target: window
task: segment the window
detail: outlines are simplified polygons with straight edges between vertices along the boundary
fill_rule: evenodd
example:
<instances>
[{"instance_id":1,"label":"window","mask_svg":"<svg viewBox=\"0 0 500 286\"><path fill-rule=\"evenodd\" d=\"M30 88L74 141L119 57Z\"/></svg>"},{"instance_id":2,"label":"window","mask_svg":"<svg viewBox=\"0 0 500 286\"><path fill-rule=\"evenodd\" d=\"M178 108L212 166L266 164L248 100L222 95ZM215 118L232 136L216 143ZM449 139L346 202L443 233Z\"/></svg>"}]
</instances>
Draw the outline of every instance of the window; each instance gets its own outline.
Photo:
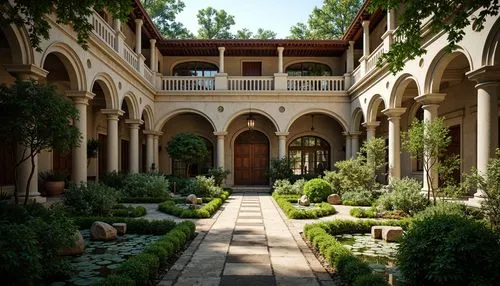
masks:
<instances>
[{"instance_id":1,"label":"window","mask_svg":"<svg viewBox=\"0 0 500 286\"><path fill-rule=\"evenodd\" d=\"M185 62L179 64L174 67L173 72L173 76L188 76L209 77L213 77L218 71L218 67L214 64L203 62Z\"/></svg>"},{"instance_id":2,"label":"window","mask_svg":"<svg viewBox=\"0 0 500 286\"><path fill-rule=\"evenodd\" d=\"M332 71L328 65L320 63L306 62L302 62L304 63L299 63L293 64L287 67L286 72L289 76L332 76Z\"/></svg>"},{"instance_id":3,"label":"window","mask_svg":"<svg viewBox=\"0 0 500 286\"><path fill-rule=\"evenodd\" d=\"M315 136L305 136L296 139L289 144L289 159L291 160L293 173L297 175L316 174L322 174L326 170L330 170L330 145L324 140Z\"/></svg>"},{"instance_id":4,"label":"window","mask_svg":"<svg viewBox=\"0 0 500 286\"><path fill-rule=\"evenodd\" d=\"M213 167L213 153L214 155L213 144L209 140L203 137L199 137L204 141L208 151L208 155L203 162L195 163L190 166L190 170L189 174L193 177L200 175L207 174L209 169ZM186 164L181 161L172 159L172 174L179 176L184 176L186 169Z\"/></svg>"}]
</instances>

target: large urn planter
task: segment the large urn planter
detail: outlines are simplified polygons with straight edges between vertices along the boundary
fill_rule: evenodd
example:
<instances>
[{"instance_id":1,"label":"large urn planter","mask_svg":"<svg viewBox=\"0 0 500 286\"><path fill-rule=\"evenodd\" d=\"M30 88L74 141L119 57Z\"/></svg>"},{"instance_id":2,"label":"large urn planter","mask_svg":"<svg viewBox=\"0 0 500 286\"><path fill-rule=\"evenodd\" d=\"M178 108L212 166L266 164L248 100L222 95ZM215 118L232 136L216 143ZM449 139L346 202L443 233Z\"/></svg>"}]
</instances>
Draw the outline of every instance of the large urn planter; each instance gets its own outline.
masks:
<instances>
[{"instance_id":1,"label":"large urn planter","mask_svg":"<svg viewBox=\"0 0 500 286\"><path fill-rule=\"evenodd\" d=\"M44 186L45 194L48 196L56 196L62 194L63 191L65 186L65 181L46 181L44 182Z\"/></svg>"}]
</instances>

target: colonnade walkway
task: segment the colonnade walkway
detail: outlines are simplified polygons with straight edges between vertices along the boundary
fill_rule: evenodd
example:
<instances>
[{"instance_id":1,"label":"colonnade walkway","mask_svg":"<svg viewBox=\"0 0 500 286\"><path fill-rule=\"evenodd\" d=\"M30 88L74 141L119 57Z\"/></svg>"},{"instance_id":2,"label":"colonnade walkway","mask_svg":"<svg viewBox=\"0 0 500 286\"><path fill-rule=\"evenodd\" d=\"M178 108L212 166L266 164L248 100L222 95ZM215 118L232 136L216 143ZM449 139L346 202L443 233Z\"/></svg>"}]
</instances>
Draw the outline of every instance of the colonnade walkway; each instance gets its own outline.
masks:
<instances>
[{"instance_id":1,"label":"colonnade walkway","mask_svg":"<svg viewBox=\"0 0 500 286\"><path fill-rule=\"evenodd\" d=\"M163 279L158 285L305 285L337 285L301 238L299 232L291 225L268 193L233 193L218 214L211 227L202 227L197 236L188 248L166 274Z\"/></svg>"}]
</instances>

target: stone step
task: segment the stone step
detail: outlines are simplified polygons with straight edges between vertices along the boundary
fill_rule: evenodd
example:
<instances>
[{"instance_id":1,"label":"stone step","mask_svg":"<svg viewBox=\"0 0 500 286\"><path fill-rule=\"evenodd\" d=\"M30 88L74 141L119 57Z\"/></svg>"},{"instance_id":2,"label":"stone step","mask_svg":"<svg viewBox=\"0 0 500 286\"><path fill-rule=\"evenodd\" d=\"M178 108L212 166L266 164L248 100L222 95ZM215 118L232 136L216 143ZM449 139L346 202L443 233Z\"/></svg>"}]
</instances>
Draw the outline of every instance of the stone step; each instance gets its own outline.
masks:
<instances>
[{"instance_id":1,"label":"stone step","mask_svg":"<svg viewBox=\"0 0 500 286\"><path fill-rule=\"evenodd\" d=\"M232 187L233 193L268 193L271 191L271 187L269 186L234 186Z\"/></svg>"}]
</instances>

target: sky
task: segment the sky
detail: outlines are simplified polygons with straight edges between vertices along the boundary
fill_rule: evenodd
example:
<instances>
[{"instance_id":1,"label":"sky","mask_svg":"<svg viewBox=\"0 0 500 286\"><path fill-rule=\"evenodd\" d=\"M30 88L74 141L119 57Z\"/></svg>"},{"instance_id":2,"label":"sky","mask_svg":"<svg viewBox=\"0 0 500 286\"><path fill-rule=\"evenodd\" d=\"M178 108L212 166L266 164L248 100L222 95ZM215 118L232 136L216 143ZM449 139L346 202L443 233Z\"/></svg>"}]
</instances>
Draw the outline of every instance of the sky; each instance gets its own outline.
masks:
<instances>
[{"instance_id":1,"label":"sky","mask_svg":"<svg viewBox=\"0 0 500 286\"><path fill-rule=\"evenodd\" d=\"M232 27L231 32L234 33L238 30L246 28L255 34L258 28L268 29L277 33L277 38L284 38L289 35L290 27L294 25L298 22L307 22L309 15L315 6L320 7L324 0L183 0L185 7L183 11L177 15L177 21L181 22L187 28L196 35L198 30L197 15L198 10L203 9L210 6L218 10L222 9L226 11L229 15L233 15L236 23Z\"/></svg>"}]
</instances>

